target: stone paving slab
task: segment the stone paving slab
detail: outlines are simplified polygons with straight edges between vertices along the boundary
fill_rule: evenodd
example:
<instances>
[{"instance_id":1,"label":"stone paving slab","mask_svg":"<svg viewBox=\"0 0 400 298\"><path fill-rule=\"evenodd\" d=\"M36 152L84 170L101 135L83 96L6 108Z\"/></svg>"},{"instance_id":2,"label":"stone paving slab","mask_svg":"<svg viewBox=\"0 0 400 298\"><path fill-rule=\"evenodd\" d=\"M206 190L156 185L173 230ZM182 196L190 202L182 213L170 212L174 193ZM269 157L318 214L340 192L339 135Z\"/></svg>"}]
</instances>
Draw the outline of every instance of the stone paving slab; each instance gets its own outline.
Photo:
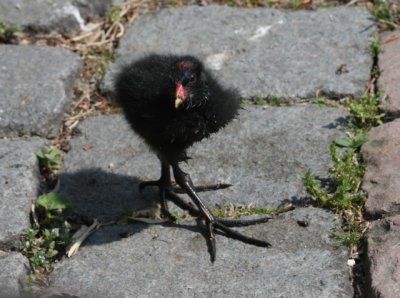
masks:
<instances>
[{"instance_id":1,"label":"stone paving slab","mask_svg":"<svg viewBox=\"0 0 400 298\"><path fill-rule=\"evenodd\" d=\"M21 297L21 293L22 294L19 281L24 281L26 278L27 271L29 267L29 263L27 259L19 253L11 252L10 253L6 252L0 251L0 297L9 298L14 298Z\"/></svg>"},{"instance_id":2,"label":"stone paving slab","mask_svg":"<svg viewBox=\"0 0 400 298\"><path fill-rule=\"evenodd\" d=\"M28 140L23 140L19 139L15 140L0 139L0 227L0 247L18 247L19 241L19 236L25 228L30 225L29 213L32 200L36 199L39 189L39 170L36 156L33 154L45 145L45 140L35 137Z\"/></svg>"},{"instance_id":3,"label":"stone paving slab","mask_svg":"<svg viewBox=\"0 0 400 298\"><path fill-rule=\"evenodd\" d=\"M369 194L365 205L366 212L373 217L380 217L383 215L389 215L400 214L400 140L398 136L400 135L400 120L396 120L371 129L369 133L369 141L363 145L361 152L364 160L367 166L367 170L364 176L363 181L362 188Z\"/></svg>"},{"instance_id":4,"label":"stone paving slab","mask_svg":"<svg viewBox=\"0 0 400 298\"><path fill-rule=\"evenodd\" d=\"M290 202L296 204L305 202L305 193L301 178L310 167L318 176L325 177L331 162L328 150L330 142L342 133L340 129L346 122L347 113L335 108L320 107L316 105L302 105L286 107L272 107L265 109L248 105L241 112L239 118L209 139L194 145L189 154L193 159L182 167L191 174L195 185L207 185L219 182L233 184L230 188L216 192L205 192L200 195L207 205L213 206L218 203L250 203L275 207ZM138 191L138 182L159 178L160 166L157 158L133 132L121 115L89 117L78 126L79 133L71 141L72 149L65 158L60 176L61 181L60 192L73 201L77 212L90 218L97 218L108 221L117 218L125 208L139 208L150 205L143 198L159 200L155 190L147 190L143 196Z\"/></svg>"},{"instance_id":5,"label":"stone paving slab","mask_svg":"<svg viewBox=\"0 0 400 298\"><path fill-rule=\"evenodd\" d=\"M367 240L367 270L370 288L368 289L371 297L400 297L400 215L395 216L376 221L372 224L369 230Z\"/></svg>"},{"instance_id":6,"label":"stone paving slab","mask_svg":"<svg viewBox=\"0 0 400 298\"><path fill-rule=\"evenodd\" d=\"M26 46L0 45L0 137L14 137L24 135L39 135L45 137L54 137L58 132L65 113L71 102L73 83L78 77L82 64L78 55L66 49L60 48L43 48L36 46Z\"/></svg>"},{"instance_id":7,"label":"stone paving slab","mask_svg":"<svg viewBox=\"0 0 400 298\"><path fill-rule=\"evenodd\" d=\"M386 113L393 117L400 117L400 92L398 87L400 83L400 30L397 30L384 35L383 40L382 51L379 56L379 60L380 76L378 81L379 85L387 96L382 102L382 107Z\"/></svg>"},{"instance_id":8,"label":"stone paving slab","mask_svg":"<svg viewBox=\"0 0 400 298\"><path fill-rule=\"evenodd\" d=\"M105 14L114 2L121 3L121 1L111 0L38 0L33 1L29 0L0 0L0 21L20 26L26 29L31 29L37 31L48 31L52 30L69 31L84 27L86 18L91 17L97 17Z\"/></svg>"},{"instance_id":9,"label":"stone paving slab","mask_svg":"<svg viewBox=\"0 0 400 298\"><path fill-rule=\"evenodd\" d=\"M135 225L103 227L93 235L76 256L58 263L50 278L50 289L83 297L279 297L352 297L352 290L346 266L347 257L346 248L337 248L335 240L330 235L338 222L332 213L317 208L299 208L265 224L240 229L243 233L271 241L273 247L269 249L255 247L217 235L217 258L214 264L210 263L205 239L199 232L199 228L189 221L179 222L175 225L169 226L139 224ZM310 218L310 225L305 228L298 225L296 220ZM127 238L120 238L120 233L133 233Z\"/></svg>"},{"instance_id":10,"label":"stone paving slab","mask_svg":"<svg viewBox=\"0 0 400 298\"><path fill-rule=\"evenodd\" d=\"M217 262L211 266L204 238L195 224L189 221L171 225L135 225L102 227L74 258L60 261L51 277L51 291L86 297L159 297L164 296L217 297L247 296L264 297L352 297L352 291L346 268L347 253L345 248L336 246L332 233L339 223L331 212L313 208L299 208L265 224L241 229L244 233L270 241L274 246L270 249L256 248L218 235L217 244ZM127 32L118 51L119 59L107 74L105 85L110 87L112 75L119 65L149 52L169 50L199 55L223 83L240 89L243 96L315 97L316 93L334 96L362 94L373 62L366 50L369 34L376 29L366 10L349 8L326 9L315 12L292 12L264 9L249 10L220 7L189 7L167 10L141 17ZM232 187L226 190L200 194L208 205L233 202L278 205L286 202L305 203L305 194L301 179L308 168L324 179L330 164L328 146L332 139L338 136L348 114L338 109L308 105L263 108L248 106L241 117L217 135L194 146L188 154L194 158L184 167L192 176L195 184L232 183ZM140 195L137 189L139 181L159 178L159 165L157 159L133 133L120 115L90 117L82 123L72 141L72 150L67 154L61 176L61 193L73 200L76 209L83 217L98 218L103 222L117 219L125 208L147 208L158 196L153 188ZM70 100L73 82L77 77L82 64L78 56L65 49L0 45L0 137L34 134L50 137L55 136ZM29 140L0 140L0 183L7 186L0 189L0 229L0 247L17 246L17 239L23 228L29 226L29 202L37 196L38 173L34 153L46 140L34 137ZM389 243L390 249L379 246L377 253L370 249L368 255L378 265L369 267L375 292L384 293L384 287L396 290L389 273L397 273L397 267L379 266L388 255L396 265L398 253L391 240L398 236L395 228L381 240ZM18 287L18 279L26 273L26 260L20 255L0 252L0 265L6 277L0 276L0 289L10 286L14 294ZM65 30L71 20L75 22L70 28L78 27L76 15L63 16L53 23L54 10L38 21L37 30ZM68 4L90 11L108 1L49 1L45 3ZM12 1L13 5L27 12L28 1ZM311 219L310 227L302 227L297 224L298 219ZM376 274L381 273L390 284L377 284ZM134 232L127 240L119 238L122 232ZM11 1L0 0L0 21L4 12L2 5ZM345 72L336 74L336 70L345 63ZM55 8L50 5L41 11ZM45 1L36 1L37 7ZM7 275L10 270L17 275Z\"/></svg>"},{"instance_id":11,"label":"stone paving slab","mask_svg":"<svg viewBox=\"0 0 400 298\"><path fill-rule=\"evenodd\" d=\"M203 60L224 85L238 88L244 97L260 95L264 97L270 96L282 98L310 98L326 95L330 97L338 97L346 95L358 96L363 93L370 78L370 72L372 65L372 58L367 50L370 34L376 30L373 19L366 9L342 7L312 11L286 11L270 9L254 9L234 8L223 6L188 6L176 9L164 9L157 13L143 15L129 27L122 39L117 50L118 57L115 63L110 66L105 76L104 91L112 93L113 78L122 65L150 53L164 53L193 54ZM338 72L339 67L344 71Z\"/></svg>"},{"instance_id":12,"label":"stone paving slab","mask_svg":"<svg viewBox=\"0 0 400 298\"><path fill-rule=\"evenodd\" d=\"M400 297L399 277L400 273L399 265L400 261L400 207L400 198L398 194L400 189L400 176L398 172L400 165L399 155L400 151L400 144L398 137L400 130L400 120L398 119L372 129L369 133L369 140L362 148L362 154L367 167L363 180L363 189L367 192L368 196L365 206L366 213L374 218L386 217L372 222L367 237L367 252L365 258L367 280L365 284L367 287L366 292L371 297ZM399 75L400 31L383 33L383 51L379 56L380 76L378 82L384 93L381 104L384 111L389 118L394 119L398 118L400 114L400 95L398 91Z\"/></svg>"}]
</instances>

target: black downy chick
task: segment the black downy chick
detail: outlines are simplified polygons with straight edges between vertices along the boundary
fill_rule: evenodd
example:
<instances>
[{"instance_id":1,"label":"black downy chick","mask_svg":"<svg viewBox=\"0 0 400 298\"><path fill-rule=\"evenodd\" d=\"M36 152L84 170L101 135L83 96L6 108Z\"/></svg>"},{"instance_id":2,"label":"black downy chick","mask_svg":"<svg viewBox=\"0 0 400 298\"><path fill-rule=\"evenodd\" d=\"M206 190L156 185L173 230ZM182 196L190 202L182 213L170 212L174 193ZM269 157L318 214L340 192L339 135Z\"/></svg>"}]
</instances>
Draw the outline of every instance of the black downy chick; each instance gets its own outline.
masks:
<instances>
[{"instance_id":1,"label":"black downy chick","mask_svg":"<svg viewBox=\"0 0 400 298\"><path fill-rule=\"evenodd\" d=\"M193 215L205 220L209 237L211 260L215 260L216 251L215 242L215 230L219 229L227 236L256 246L269 247L270 243L245 236L227 227L229 226L248 225L267 221L268 217L251 221L219 219L215 217L200 199L192 182L189 175L180 169L179 163L187 160L186 149L194 143L202 140L226 125L237 116L240 105L240 97L234 90L222 88L218 83L203 66L201 62L192 56L174 56L150 55L123 68L117 76L115 86L116 97L134 131L142 137L157 155L161 162L161 176L159 180L140 183L140 190L149 185L158 186L160 190L160 201L162 215L172 220L176 219L168 211L167 198L182 208L187 210ZM182 199L178 196L171 182L170 167L172 168L176 183L190 196L196 207Z\"/></svg>"}]
</instances>

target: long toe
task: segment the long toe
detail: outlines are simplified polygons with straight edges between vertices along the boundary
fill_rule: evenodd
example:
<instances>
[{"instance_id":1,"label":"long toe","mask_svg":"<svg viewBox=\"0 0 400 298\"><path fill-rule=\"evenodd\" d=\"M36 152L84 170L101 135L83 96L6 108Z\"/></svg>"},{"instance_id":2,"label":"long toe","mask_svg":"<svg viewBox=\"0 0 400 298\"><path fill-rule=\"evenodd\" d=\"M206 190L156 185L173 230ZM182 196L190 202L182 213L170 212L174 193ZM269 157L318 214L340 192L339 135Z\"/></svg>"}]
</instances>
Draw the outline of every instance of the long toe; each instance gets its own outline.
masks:
<instances>
[{"instance_id":1,"label":"long toe","mask_svg":"<svg viewBox=\"0 0 400 298\"><path fill-rule=\"evenodd\" d=\"M236 227L254 225L259 224L267 222L274 217L268 215L258 218L250 219L233 219L221 218L217 218L218 222L219 222L228 227Z\"/></svg>"},{"instance_id":2,"label":"long toe","mask_svg":"<svg viewBox=\"0 0 400 298\"><path fill-rule=\"evenodd\" d=\"M197 192L202 192L219 190L227 188L232 186L231 184L221 183L217 183L219 184L206 185L202 186L198 186L194 187L194 190ZM180 187L176 185L173 185L173 190L177 193L185 193L187 192Z\"/></svg>"},{"instance_id":3,"label":"long toe","mask_svg":"<svg viewBox=\"0 0 400 298\"><path fill-rule=\"evenodd\" d=\"M235 239L245 243L261 247L271 247L271 245L269 242L246 236L226 226L217 220L214 223L215 228L224 232L225 235L229 238Z\"/></svg>"}]
</instances>

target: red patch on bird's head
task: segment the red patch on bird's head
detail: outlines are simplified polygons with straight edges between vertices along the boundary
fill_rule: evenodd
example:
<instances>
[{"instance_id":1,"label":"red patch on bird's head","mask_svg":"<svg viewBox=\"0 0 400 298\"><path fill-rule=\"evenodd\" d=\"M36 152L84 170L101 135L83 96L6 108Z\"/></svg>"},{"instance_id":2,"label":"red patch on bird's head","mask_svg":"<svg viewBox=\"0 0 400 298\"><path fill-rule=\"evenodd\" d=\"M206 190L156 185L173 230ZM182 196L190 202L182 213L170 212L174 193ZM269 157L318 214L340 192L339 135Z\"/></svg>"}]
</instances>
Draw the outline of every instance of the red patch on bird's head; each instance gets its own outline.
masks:
<instances>
[{"instance_id":1,"label":"red patch on bird's head","mask_svg":"<svg viewBox=\"0 0 400 298\"><path fill-rule=\"evenodd\" d=\"M177 82L176 85L176 97L183 99L186 99L187 95L186 89L183 86L181 82Z\"/></svg>"},{"instance_id":2,"label":"red patch on bird's head","mask_svg":"<svg viewBox=\"0 0 400 298\"><path fill-rule=\"evenodd\" d=\"M186 60L181 60L183 61L178 61L177 63L177 67L180 69L186 69L193 68L193 62Z\"/></svg>"}]
</instances>

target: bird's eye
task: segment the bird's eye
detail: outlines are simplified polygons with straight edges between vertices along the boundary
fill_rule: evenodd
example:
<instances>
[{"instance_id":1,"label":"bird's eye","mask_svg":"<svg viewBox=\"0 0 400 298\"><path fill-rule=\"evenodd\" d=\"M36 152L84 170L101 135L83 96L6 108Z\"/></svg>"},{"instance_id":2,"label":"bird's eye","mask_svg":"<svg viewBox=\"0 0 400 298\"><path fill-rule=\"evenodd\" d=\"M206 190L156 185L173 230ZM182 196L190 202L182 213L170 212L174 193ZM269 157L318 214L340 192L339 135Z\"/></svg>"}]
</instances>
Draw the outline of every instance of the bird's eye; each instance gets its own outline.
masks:
<instances>
[{"instance_id":1,"label":"bird's eye","mask_svg":"<svg viewBox=\"0 0 400 298\"><path fill-rule=\"evenodd\" d=\"M190 83L194 83L196 80L196 76L194 75L192 75L189 77L189 81Z\"/></svg>"}]
</instances>

